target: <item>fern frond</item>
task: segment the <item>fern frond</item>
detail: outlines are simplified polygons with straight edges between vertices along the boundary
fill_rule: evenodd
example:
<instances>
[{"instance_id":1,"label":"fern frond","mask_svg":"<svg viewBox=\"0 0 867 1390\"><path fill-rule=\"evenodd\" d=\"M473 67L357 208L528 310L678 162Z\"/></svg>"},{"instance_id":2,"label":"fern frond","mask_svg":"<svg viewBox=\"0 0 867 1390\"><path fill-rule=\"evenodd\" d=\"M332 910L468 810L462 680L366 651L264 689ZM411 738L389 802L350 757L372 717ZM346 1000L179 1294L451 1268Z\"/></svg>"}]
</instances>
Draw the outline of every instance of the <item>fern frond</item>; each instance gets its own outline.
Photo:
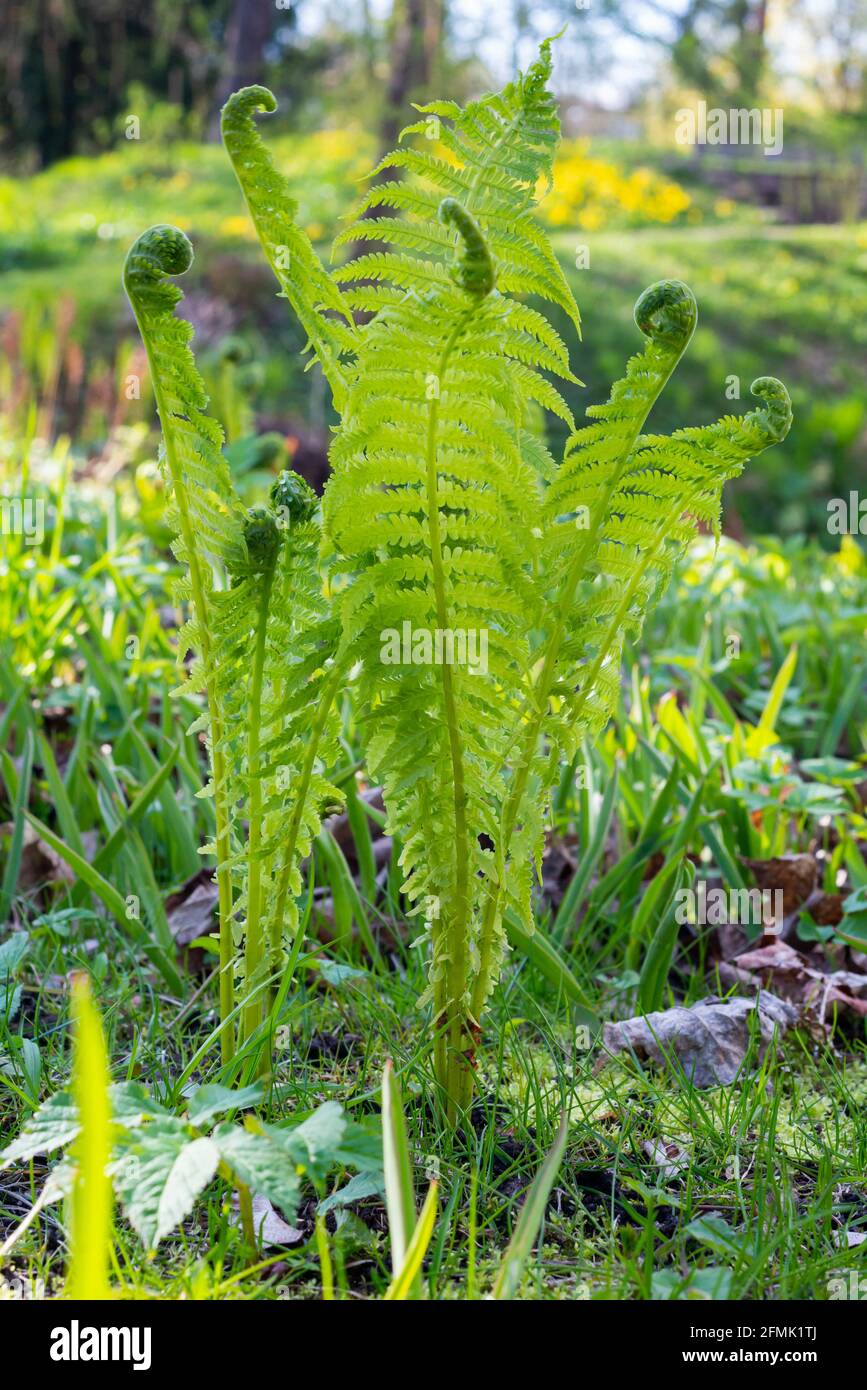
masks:
<instances>
[{"instance_id":1,"label":"fern frond","mask_svg":"<svg viewBox=\"0 0 867 1390\"><path fill-rule=\"evenodd\" d=\"M292 196L288 180L277 171L253 121L254 112L275 112L278 103L271 92L263 86L250 86L235 93L227 100L221 115L222 137L267 259L286 297L306 332L339 407L345 387L341 357L354 346L355 330L351 313L334 281L327 275L307 235L296 223L297 203Z\"/></svg>"},{"instance_id":2,"label":"fern frond","mask_svg":"<svg viewBox=\"0 0 867 1390\"><path fill-rule=\"evenodd\" d=\"M544 498L539 581L545 596L543 633L535 653L537 674L519 709L513 731L517 747L497 838L502 865L498 880L490 885L481 934L481 966L472 1005L477 1014L495 981L503 947L500 919L503 904L527 910L527 865L540 860L544 817L540 815L562 758L571 759L582 740L605 725L618 698L623 645L627 635L639 633L649 607L670 578L672 567L700 523L717 530L723 484L740 472L749 458L784 438L792 419L786 388L772 378L761 378L752 389L764 404L742 419L728 417L707 428L679 430L671 437L641 434L644 421L692 336L696 320L695 298L680 282L662 282L643 293L636 306L636 323L647 338L643 352L629 361L625 377L614 384L607 404L587 409L593 422L576 432Z\"/></svg>"},{"instance_id":3,"label":"fern frond","mask_svg":"<svg viewBox=\"0 0 867 1390\"><path fill-rule=\"evenodd\" d=\"M247 819L247 843L238 849L233 860L237 881L235 903L236 944L243 948L234 964L248 999L241 1024L244 1041L253 1037L276 993L287 946L299 924L295 899L301 891L300 865L320 829L323 809L339 807L343 796L324 774L337 755L339 728L335 711L334 655L339 633L329 614L317 564L321 538L315 494L297 474L283 472L272 487L270 508L253 508L244 525L245 553L233 572L232 587L215 597L217 647L215 656L224 703L223 753L231 776L231 798L238 817ZM270 978L270 991L259 988Z\"/></svg>"},{"instance_id":4,"label":"fern frond","mask_svg":"<svg viewBox=\"0 0 867 1390\"><path fill-rule=\"evenodd\" d=\"M365 329L352 374L343 423L331 451L333 471L324 498L324 533L330 545L345 659L362 663L359 684L371 774L383 780L390 825L402 845L403 887L416 913L425 918L432 945L431 988L438 1031L438 1075L459 1072L449 1103L460 1104L471 1076L466 1057L473 1047L469 1003L477 956L478 905L492 859L478 837L495 831L504 757L503 704L518 699L529 672L527 621L534 599L527 561L541 516L542 484L535 458L525 458L520 444L534 398L548 399L544 378L509 353L525 344L518 329L505 331L511 305L494 291L496 267L479 224L464 208L447 198L438 214L443 226L455 227L460 250L454 265L442 265L434 287L388 306Z\"/></svg>"},{"instance_id":5,"label":"fern frond","mask_svg":"<svg viewBox=\"0 0 867 1390\"><path fill-rule=\"evenodd\" d=\"M138 239L128 255L124 279L148 354L164 441L162 460L169 498L168 517L176 532L174 553L188 568L176 586L176 598L192 609L179 637L179 649L196 653L183 690L207 693L208 714L195 725L208 734L217 830L214 847L220 892L221 1014L225 1020L233 1009L235 977L242 978L246 994L257 991L242 1013L242 1038L251 1039L263 1017L265 998L258 985L280 971L285 943L297 927L298 866L320 828L322 806L339 804L340 795L324 774L336 754L333 663L339 633L329 618L318 568L320 532L315 494L297 474L283 473L272 489L271 507L242 511L221 452L222 432L203 412L207 401L190 349L191 327L173 312L182 295L166 276L185 272L193 258L188 240L175 228L155 227ZM228 1027L223 1034L225 1060L231 1060L234 1044ZM213 566L220 566L224 582L214 587Z\"/></svg>"},{"instance_id":6,"label":"fern frond","mask_svg":"<svg viewBox=\"0 0 867 1390\"><path fill-rule=\"evenodd\" d=\"M177 559L188 567L188 578L177 587L178 601L192 603L192 614L181 635L180 657L189 647L199 654L186 685L206 691L216 826L215 849L219 895L221 964L221 1012L225 1019L232 1010L232 945L231 820L228 773L223 754L222 702L215 653L212 561L231 568L243 547L239 509L221 450L222 432L204 412L208 401L189 346L193 333L191 325L173 314L183 292L166 277L186 273L193 260L192 247L185 235L173 226L159 225L142 234L129 250L124 267L124 283L146 350L163 436L161 462L168 493L167 519L175 534L173 548ZM235 1045L228 1029L222 1035L223 1061L231 1060Z\"/></svg>"},{"instance_id":7,"label":"fern frond","mask_svg":"<svg viewBox=\"0 0 867 1390\"><path fill-rule=\"evenodd\" d=\"M436 140L447 156L406 145L386 155L372 172L372 179L389 170L408 175L407 180L375 182L365 197L354 222L339 235L334 246L374 240L396 249L358 255L334 273L340 285L361 280L374 280L359 307L385 309L392 302L390 289L420 292L436 284L456 244L458 232L445 233L436 220L441 204L452 200L477 222L496 267L501 292L533 293L563 309L580 333L580 316L571 291L545 233L533 220L537 184L549 179L559 136L559 117L547 83L551 73L551 39L545 42L533 67L498 94L487 95L463 108L451 102L432 102L416 108L426 119L406 127L400 139L424 135ZM568 371L568 356L560 338L548 327L549 345ZM397 216L366 216L380 209L391 209Z\"/></svg>"},{"instance_id":8,"label":"fern frond","mask_svg":"<svg viewBox=\"0 0 867 1390\"><path fill-rule=\"evenodd\" d=\"M609 673L614 665L619 672L620 651L627 635L639 633L651 601L667 584L674 564L701 524L718 534L723 485L741 472L749 459L784 439L792 422L791 402L783 384L767 376L753 383L752 391L763 404L742 418L727 416L711 426L678 430L671 436L641 435L611 495L606 518L586 568L583 584L570 605L567 624L573 635L557 673L560 708L557 724L567 730L566 750L575 748L574 739L600 727L611 714ZM545 733L554 741L556 729L547 726Z\"/></svg>"}]
</instances>

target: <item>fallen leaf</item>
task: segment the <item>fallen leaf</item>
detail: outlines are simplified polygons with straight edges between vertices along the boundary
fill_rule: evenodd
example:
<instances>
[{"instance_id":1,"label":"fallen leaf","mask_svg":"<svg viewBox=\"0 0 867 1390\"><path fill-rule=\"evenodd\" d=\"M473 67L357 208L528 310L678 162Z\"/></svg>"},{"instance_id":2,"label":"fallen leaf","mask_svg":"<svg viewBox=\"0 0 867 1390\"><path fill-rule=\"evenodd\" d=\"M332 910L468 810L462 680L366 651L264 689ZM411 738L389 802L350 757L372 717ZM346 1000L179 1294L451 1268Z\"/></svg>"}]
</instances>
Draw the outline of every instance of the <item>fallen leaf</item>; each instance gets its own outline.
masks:
<instances>
[{"instance_id":1,"label":"fallen leaf","mask_svg":"<svg viewBox=\"0 0 867 1390\"><path fill-rule=\"evenodd\" d=\"M689 1154L675 1142L661 1139L644 1141L643 1150L659 1169L662 1177L669 1180L679 1177L689 1164Z\"/></svg>"},{"instance_id":2,"label":"fallen leaf","mask_svg":"<svg viewBox=\"0 0 867 1390\"><path fill-rule=\"evenodd\" d=\"M751 1025L758 1024L759 1058L763 1057L775 1032L782 1033L797 1021L797 1012L792 1005L763 990L756 999L734 998L724 1000L711 996L690 1007L681 1006L605 1025L603 1031L603 1046L611 1055L625 1051L664 1064L674 1053L692 1084L701 1088L732 1084L742 1066L750 1040Z\"/></svg>"},{"instance_id":3,"label":"fallen leaf","mask_svg":"<svg viewBox=\"0 0 867 1390\"><path fill-rule=\"evenodd\" d=\"M784 915L788 917L803 905L814 891L817 875L817 863L812 854L790 854L763 860L746 859L742 861L752 870L759 890L775 891L782 890Z\"/></svg>"},{"instance_id":4,"label":"fallen leaf","mask_svg":"<svg viewBox=\"0 0 867 1390\"><path fill-rule=\"evenodd\" d=\"M195 875L179 890L168 897L165 904L167 917L174 939L179 946L185 946L199 937L208 935L215 929L214 913L218 900L218 890L210 870L205 869Z\"/></svg>"},{"instance_id":5,"label":"fallen leaf","mask_svg":"<svg viewBox=\"0 0 867 1390\"><path fill-rule=\"evenodd\" d=\"M867 1000L859 997L867 988L867 976L844 970L825 972L812 966L807 957L784 942L777 940L765 946L740 954L733 963L740 973L741 981L749 987L773 986L775 992L799 1006L803 1012L813 1014L820 1023L824 1023L830 1010L836 1006L861 1017L867 1016ZM743 972L747 972L749 979L743 979Z\"/></svg>"},{"instance_id":6,"label":"fallen leaf","mask_svg":"<svg viewBox=\"0 0 867 1390\"><path fill-rule=\"evenodd\" d=\"M252 1199L253 1223L260 1248L284 1247L300 1244L306 1239L305 1233L289 1224L281 1217L267 1198L260 1194L253 1194ZM237 1225L240 1220L238 1198L234 1193L232 1204L233 1208L233 1222Z\"/></svg>"},{"instance_id":7,"label":"fallen leaf","mask_svg":"<svg viewBox=\"0 0 867 1390\"><path fill-rule=\"evenodd\" d=\"M839 1248L855 1248L867 1241L867 1234L848 1230L842 1231L834 1232L832 1238L835 1245Z\"/></svg>"},{"instance_id":8,"label":"fallen leaf","mask_svg":"<svg viewBox=\"0 0 867 1390\"><path fill-rule=\"evenodd\" d=\"M27 821L24 827L23 844L18 878L16 888L22 894L28 894L46 883L55 882L75 883L76 875L55 850L44 841ZM93 859L96 851L98 838L95 832L89 831L81 835L85 857L89 862ZM0 838L11 835L14 827L11 822L0 824Z\"/></svg>"},{"instance_id":9,"label":"fallen leaf","mask_svg":"<svg viewBox=\"0 0 867 1390\"><path fill-rule=\"evenodd\" d=\"M843 895L820 892L807 904L810 915L815 923L820 926L837 926L842 920L844 915L843 902Z\"/></svg>"}]
</instances>

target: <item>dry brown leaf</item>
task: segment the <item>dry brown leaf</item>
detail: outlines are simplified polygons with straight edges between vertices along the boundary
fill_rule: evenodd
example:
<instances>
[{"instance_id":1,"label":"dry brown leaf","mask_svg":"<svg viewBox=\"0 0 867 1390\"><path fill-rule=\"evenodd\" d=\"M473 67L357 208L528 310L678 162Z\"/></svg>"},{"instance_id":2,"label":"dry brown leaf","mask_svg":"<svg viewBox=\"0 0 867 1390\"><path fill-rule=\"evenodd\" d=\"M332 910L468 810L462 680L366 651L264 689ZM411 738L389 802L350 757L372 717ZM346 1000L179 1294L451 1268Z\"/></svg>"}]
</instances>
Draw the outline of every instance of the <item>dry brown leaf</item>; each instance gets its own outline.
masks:
<instances>
[{"instance_id":1,"label":"dry brown leaf","mask_svg":"<svg viewBox=\"0 0 867 1390\"><path fill-rule=\"evenodd\" d=\"M814 891L817 877L817 862L812 854L790 854L762 860L746 859L742 861L751 869L760 890L776 891L781 890L783 894L784 916L788 917L804 904Z\"/></svg>"},{"instance_id":2,"label":"dry brown leaf","mask_svg":"<svg viewBox=\"0 0 867 1390\"><path fill-rule=\"evenodd\" d=\"M734 998L724 1000L711 996L690 1007L681 1006L605 1025L603 1032L604 1049L613 1054L631 1050L640 1059L644 1058L666 1064L673 1054L679 1061L687 1077L699 1088L732 1084L742 1066L750 1040L751 1029L757 1022L760 1040L759 1059L763 1056L775 1033L782 1033L797 1021L797 1011L787 1002L763 990L756 999Z\"/></svg>"},{"instance_id":3,"label":"dry brown leaf","mask_svg":"<svg viewBox=\"0 0 867 1390\"><path fill-rule=\"evenodd\" d=\"M212 934L215 924L214 914L218 900L218 890L210 870L204 868L186 882L179 890L168 897L165 904L167 917L174 939L179 946L185 946L197 938Z\"/></svg>"},{"instance_id":4,"label":"dry brown leaf","mask_svg":"<svg viewBox=\"0 0 867 1390\"><path fill-rule=\"evenodd\" d=\"M843 1009L858 1016L867 1016L867 1000L859 997L867 988L867 976L844 970L825 972L814 967L804 954L781 941L775 941L767 945L741 954L733 963L741 973L746 971L750 978L743 982L754 987L773 986L775 992L799 1006L802 1012L812 1014L823 1024L833 1008Z\"/></svg>"}]
</instances>

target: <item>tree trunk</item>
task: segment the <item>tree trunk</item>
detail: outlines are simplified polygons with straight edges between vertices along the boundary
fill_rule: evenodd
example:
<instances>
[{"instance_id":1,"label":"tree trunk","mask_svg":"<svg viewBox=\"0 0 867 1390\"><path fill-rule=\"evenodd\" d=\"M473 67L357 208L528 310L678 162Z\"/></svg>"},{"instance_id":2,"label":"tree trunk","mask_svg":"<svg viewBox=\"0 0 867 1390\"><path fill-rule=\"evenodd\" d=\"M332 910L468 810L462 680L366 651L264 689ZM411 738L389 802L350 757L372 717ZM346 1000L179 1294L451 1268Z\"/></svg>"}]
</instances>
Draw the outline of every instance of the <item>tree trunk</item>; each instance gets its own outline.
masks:
<instances>
[{"instance_id":1,"label":"tree trunk","mask_svg":"<svg viewBox=\"0 0 867 1390\"><path fill-rule=\"evenodd\" d=\"M211 139L219 139L220 132L219 117L220 108L232 93L241 87L261 83L263 76L264 50L273 32L277 10L273 0L234 0L225 35L225 58L223 76L218 88L210 130Z\"/></svg>"}]
</instances>

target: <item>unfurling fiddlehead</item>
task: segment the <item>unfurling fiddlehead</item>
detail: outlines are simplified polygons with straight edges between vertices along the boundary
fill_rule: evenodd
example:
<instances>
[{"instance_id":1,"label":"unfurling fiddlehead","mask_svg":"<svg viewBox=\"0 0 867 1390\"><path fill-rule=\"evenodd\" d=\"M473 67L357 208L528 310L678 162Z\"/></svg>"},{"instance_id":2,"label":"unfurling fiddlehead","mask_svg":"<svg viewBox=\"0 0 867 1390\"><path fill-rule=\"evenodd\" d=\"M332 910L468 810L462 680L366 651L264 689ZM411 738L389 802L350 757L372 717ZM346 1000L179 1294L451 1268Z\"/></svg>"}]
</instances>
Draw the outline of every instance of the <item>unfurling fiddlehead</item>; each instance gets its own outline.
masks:
<instances>
[{"instance_id":1,"label":"unfurling fiddlehead","mask_svg":"<svg viewBox=\"0 0 867 1390\"><path fill-rule=\"evenodd\" d=\"M455 228L463 242L463 250L452 272L454 279L466 293L477 299L483 298L493 290L496 279L494 263L490 250L478 224L468 211L454 197L442 200L439 209L439 218L443 225Z\"/></svg>"},{"instance_id":2,"label":"unfurling fiddlehead","mask_svg":"<svg viewBox=\"0 0 867 1390\"><path fill-rule=\"evenodd\" d=\"M297 204L287 179L279 173L262 141L253 118L256 112L273 113L278 106L274 95L264 86L249 86L233 94L223 108L221 122L223 140L263 248L285 298L289 300L322 367L339 406L345 387L345 374L340 357L352 344L355 331L351 315L338 289L323 268L306 233L296 223Z\"/></svg>"},{"instance_id":3,"label":"unfurling fiddlehead","mask_svg":"<svg viewBox=\"0 0 867 1390\"><path fill-rule=\"evenodd\" d=\"M271 500L284 525L290 526L308 523L314 516L318 506L318 500L314 491L298 473L291 470L283 470L273 484L270 491Z\"/></svg>"},{"instance_id":4,"label":"unfurling fiddlehead","mask_svg":"<svg viewBox=\"0 0 867 1390\"><path fill-rule=\"evenodd\" d=\"M219 692L211 602L211 560L230 564L238 557L240 540L237 504L221 449L223 432L204 412L208 401L189 346L193 327L173 314L183 292L165 277L186 272L193 261L192 245L182 231L168 225L157 225L141 235L129 251L124 268L124 283L145 345L164 442L162 461L169 492L169 521L175 532L174 553L188 568L188 579L175 586L178 601L192 601L192 617L180 635L179 653L190 649L199 654L185 687L206 690L216 829L215 846L219 895L221 1015L225 1024L233 1005L232 960L231 818L225 757L222 700ZM231 1060L235 1044L228 1024L220 1037L224 1061Z\"/></svg>"}]
</instances>

